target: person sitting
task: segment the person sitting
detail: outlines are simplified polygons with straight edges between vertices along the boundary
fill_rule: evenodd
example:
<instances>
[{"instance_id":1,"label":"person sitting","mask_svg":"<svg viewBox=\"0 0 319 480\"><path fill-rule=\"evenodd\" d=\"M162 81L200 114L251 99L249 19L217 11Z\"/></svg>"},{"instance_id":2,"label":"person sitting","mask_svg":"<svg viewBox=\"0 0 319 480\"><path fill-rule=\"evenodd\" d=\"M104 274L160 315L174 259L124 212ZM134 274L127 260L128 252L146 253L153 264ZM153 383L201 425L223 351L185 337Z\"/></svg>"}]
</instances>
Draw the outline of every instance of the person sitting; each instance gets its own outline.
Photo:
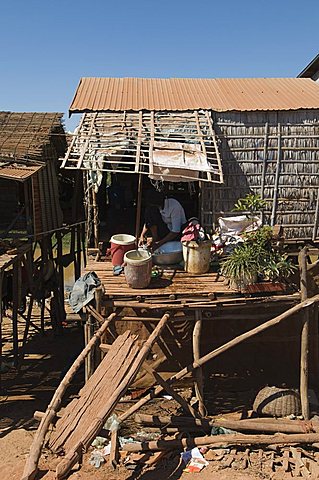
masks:
<instances>
[{"instance_id":1,"label":"person sitting","mask_svg":"<svg viewBox=\"0 0 319 480\"><path fill-rule=\"evenodd\" d=\"M179 239L183 226L186 222L186 218L184 210L181 204L175 198L168 198L161 192L154 191L149 192L146 200L147 202L147 206L145 210L145 221L139 240L139 246L143 245L146 239L147 245L151 247L154 252L157 249L167 242ZM150 237L146 238L147 233Z\"/></svg>"}]
</instances>

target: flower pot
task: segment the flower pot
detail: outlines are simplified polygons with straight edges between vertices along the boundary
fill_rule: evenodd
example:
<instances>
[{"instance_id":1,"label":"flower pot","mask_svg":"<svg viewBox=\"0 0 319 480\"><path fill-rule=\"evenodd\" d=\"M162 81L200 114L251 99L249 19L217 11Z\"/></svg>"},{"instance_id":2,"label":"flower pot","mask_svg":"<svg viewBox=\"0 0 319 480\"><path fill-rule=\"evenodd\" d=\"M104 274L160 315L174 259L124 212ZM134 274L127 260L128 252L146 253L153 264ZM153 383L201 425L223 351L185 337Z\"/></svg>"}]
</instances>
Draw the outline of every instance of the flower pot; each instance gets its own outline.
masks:
<instances>
[{"instance_id":1,"label":"flower pot","mask_svg":"<svg viewBox=\"0 0 319 480\"><path fill-rule=\"evenodd\" d=\"M241 291L244 291L247 287L248 285L253 284L257 282L257 273L253 273L247 272L246 274L242 274L239 278L231 278L230 280L230 284L229 284L231 288Z\"/></svg>"}]
</instances>

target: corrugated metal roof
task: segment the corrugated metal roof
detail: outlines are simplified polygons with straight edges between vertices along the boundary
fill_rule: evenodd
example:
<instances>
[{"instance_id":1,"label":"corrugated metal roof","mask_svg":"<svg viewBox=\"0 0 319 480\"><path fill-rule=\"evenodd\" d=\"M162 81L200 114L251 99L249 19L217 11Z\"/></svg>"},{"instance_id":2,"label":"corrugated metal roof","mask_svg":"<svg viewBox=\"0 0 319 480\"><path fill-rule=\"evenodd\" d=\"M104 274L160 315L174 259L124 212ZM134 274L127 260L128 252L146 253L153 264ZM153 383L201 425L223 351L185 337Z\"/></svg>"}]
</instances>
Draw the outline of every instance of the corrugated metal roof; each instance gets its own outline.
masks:
<instances>
[{"instance_id":1,"label":"corrugated metal roof","mask_svg":"<svg viewBox=\"0 0 319 480\"><path fill-rule=\"evenodd\" d=\"M201 109L220 111L290 110L319 108L319 85L309 79L301 78L277 78L211 79L175 78L167 79L133 78L103 78L89 77L81 79L70 107L70 113L101 111L137 111L141 110L170 111L181 111Z\"/></svg>"},{"instance_id":2,"label":"corrugated metal roof","mask_svg":"<svg viewBox=\"0 0 319 480\"><path fill-rule=\"evenodd\" d=\"M24 166L19 167L15 166L0 166L0 178L2 178L20 181L24 181L36 173L41 169L44 167L40 166Z\"/></svg>"}]
</instances>

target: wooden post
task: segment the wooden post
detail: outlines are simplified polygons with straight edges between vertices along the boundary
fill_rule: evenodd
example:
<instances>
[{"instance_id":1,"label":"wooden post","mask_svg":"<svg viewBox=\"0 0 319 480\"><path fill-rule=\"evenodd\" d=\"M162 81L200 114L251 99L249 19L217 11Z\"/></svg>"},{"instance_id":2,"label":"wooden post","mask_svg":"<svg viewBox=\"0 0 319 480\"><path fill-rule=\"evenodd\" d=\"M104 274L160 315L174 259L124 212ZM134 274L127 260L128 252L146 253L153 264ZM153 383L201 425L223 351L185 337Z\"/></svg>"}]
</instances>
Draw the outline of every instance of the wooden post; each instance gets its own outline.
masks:
<instances>
[{"instance_id":1,"label":"wooden post","mask_svg":"<svg viewBox=\"0 0 319 480\"><path fill-rule=\"evenodd\" d=\"M84 346L86 347L89 343L92 337L92 329L91 325L92 321L92 317L91 315L87 315L87 317L86 321L84 325ZM91 350L85 359L85 381L86 383L91 375L92 375L93 371L93 357L92 350Z\"/></svg>"},{"instance_id":2,"label":"wooden post","mask_svg":"<svg viewBox=\"0 0 319 480\"><path fill-rule=\"evenodd\" d=\"M94 238L94 247L97 248L98 246L98 212L97 199L97 195L93 186L91 190L92 192L92 198L93 214L93 218Z\"/></svg>"},{"instance_id":3,"label":"wooden post","mask_svg":"<svg viewBox=\"0 0 319 480\"><path fill-rule=\"evenodd\" d=\"M76 247L77 265L77 277L78 279L81 275L81 226L80 224L75 227L76 229Z\"/></svg>"},{"instance_id":4,"label":"wooden post","mask_svg":"<svg viewBox=\"0 0 319 480\"><path fill-rule=\"evenodd\" d=\"M138 178L138 182L137 201L136 220L136 226L135 231L136 241L138 242L139 237L140 233L141 220L141 216L142 196L142 175L143 174L139 173Z\"/></svg>"},{"instance_id":5,"label":"wooden post","mask_svg":"<svg viewBox=\"0 0 319 480\"><path fill-rule=\"evenodd\" d=\"M119 428L114 429L116 430L111 431L111 448L109 460L109 465L114 469L116 469L118 462L120 458L119 449Z\"/></svg>"},{"instance_id":6,"label":"wooden post","mask_svg":"<svg viewBox=\"0 0 319 480\"><path fill-rule=\"evenodd\" d=\"M198 408L201 416L205 416L206 412L204 401L203 382L203 374L202 367L198 367L194 372L194 382L195 394L199 404ZM200 357L200 347L202 324L202 314L201 310L197 309L195 311L195 322L193 332L193 357L195 363Z\"/></svg>"},{"instance_id":7,"label":"wooden post","mask_svg":"<svg viewBox=\"0 0 319 480\"><path fill-rule=\"evenodd\" d=\"M86 252L86 233L85 224L83 223L80 225L81 229L81 237L82 253L83 261L83 265L85 268L87 263Z\"/></svg>"},{"instance_id":8,"label":"wooden post","mask_svg":"<svg viewBox=\"0 0 319 480\"><path fill-rule=\"evenodd\" d=\"M282 161L281 154L281 125L282 124L278 123L278 136L277 143L278 141L277 150L277 156L276 169L274 187L273 198L273 202L271 216L271 220L270 225L274 227L276 220L277 207L278 199L279 191L278 193L279 187L279 182L281 170L281 159Z\"/></svg>"},{"instance_id":9,"label":"wooden post","mask_svg":"<svg viewBox=\"0 0 319 480\"><path fill-rule=\"evenodd\" d=\"M19 278L20 262L19 258L16 258L13 265L13 295L12 318L12 324L13 342L13 346L14 366L17 367L18 365L18 347L19 349L18 340L18 309L20 305L20 296L19 292L20 286Z\"/></svg>"},{"instance_id":10,"label":"wooden post","mask_svg":"<svg viewBox=\"0 0 319 480\"><path fill-rule=\"evenodd\" d=\"M44 335L45 331L45 324L44 320L45 312L45 297L42 297L41 302L41 307L40 320L40 324L41 334Z\"/></svg>"},{"instance_id":11,"label":"wooden post","mask_svg":"<svg viewBox=\"0 0 319 480\"><path fill-rule=\"evenodd\" d=\"M62 235L60 231L56 231L57 247L57 261L58 269L59 283L59 287L61 291L61 294L63 294L63 304L64 302L64 270L62 262L63 249L62 240Z\"/></svg>"},{"instance_id":12,"label":"wooden post","mask_svg":"<svg viewBox=\"0 0 319 480\"><path fill-rule=\"evenodd\" d=\"M268 136L269 126L267 121L265 124L264 145L263 154L263 158L262 173L261 178L260 195L261 199L264 199L265 191L265 182L267 166L268 148ZM264 211L261 212L262 224L264 224Z\"/></svg>"},{"instance_id":13,"label":"wooden post","mask_svg":"<svg viewBox=\"0 0 319 480\"><path fill-rule=\"evenodd\" d=\"M26 319L26 323L23 338L22 345L20 353L20 366L24 357L24 353L27 340L30 326L32 313L34 298L33 300L33 296L31 296L27 314Z\"/></svg>"},{"instance_id":14,"label":"wooden post","mask_svg":"<svg viewBox=\"0 0 319 480\"><path fill-rule=\"evenodd\" d=\"M309 349L309 334L310 312L307 308L303 313L303 320L304 318L301 334L301 341L300 364L300 393L302 414L305 420L309 420L309 411L308 388L309 367L308 363ZM301 251L298 258L300 271L300 282L301 300L304 301L308 298L307 277L307 249L305 246Z\"/></svg>"}]
</instances>

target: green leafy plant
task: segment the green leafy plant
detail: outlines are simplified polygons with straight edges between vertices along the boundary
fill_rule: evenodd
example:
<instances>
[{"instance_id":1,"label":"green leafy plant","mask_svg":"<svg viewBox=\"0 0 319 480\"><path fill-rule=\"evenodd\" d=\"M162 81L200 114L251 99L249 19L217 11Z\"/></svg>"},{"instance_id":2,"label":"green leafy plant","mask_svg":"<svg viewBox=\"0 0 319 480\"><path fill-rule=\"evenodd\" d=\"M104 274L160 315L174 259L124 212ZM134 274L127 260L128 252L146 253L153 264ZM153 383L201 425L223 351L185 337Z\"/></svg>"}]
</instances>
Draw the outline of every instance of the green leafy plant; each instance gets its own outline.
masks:
<instances>
[{"instance_id":1,"label":"green leafy plant","mask_svg":"<svg viewBox=\"0 0 319 480\"><path fill-rule=\"evenodd\" d=\"M256 277L258 272L259 267L258 265L253 247L247 243L242 243L236 247L233 251L223 262L221 268L221 272L224 276L233 280L238 283L248 283L252 283Z\"/></svg>"},{"instance_id":2,"label":"green leafy plant","mask_svg":"<svg viewBox=\"0 0 319 480\"><path fill-rule=\"evenodd\" d=\"M247 233L243 236L244 242L236 247L233 251L223 262L221 268L221 273L226 277L234 281L240 285L244 283L244 279L248 283L253 283L253 278L256 281L257 274L266 280L275 281L282 281L289 277L297 268L284 254L274 247L272 240L273 236L271 227L264 226L255 231Z\"/></svg>"},{"instance_id":3,"label":"green leafy plant","mask_svg":"<svg viewBox=\"0 0 319 480\"><path fill-rule=\"evenodd\" d=\"M265 200L263 200L259 194L247 194L244 198L240 198L236 203L233 208L232 211L243 212L251 212L249 213L254 214L257 212L262 211L265 207L267 203Z\"/></svg>"},{"instance_id":4,"label":"green leafy plant","mask_svg":"<svg viewBox=\"0 0 319 480\"><path fill-rule=\"evenodd\" d=\"M292 262L283 255L275 254L272 259L268 261L263 270L263 274L265 278L271 281L284 280L293 274L297 270L297 266L291 263Z\"/></svg>"}]
</instances>

